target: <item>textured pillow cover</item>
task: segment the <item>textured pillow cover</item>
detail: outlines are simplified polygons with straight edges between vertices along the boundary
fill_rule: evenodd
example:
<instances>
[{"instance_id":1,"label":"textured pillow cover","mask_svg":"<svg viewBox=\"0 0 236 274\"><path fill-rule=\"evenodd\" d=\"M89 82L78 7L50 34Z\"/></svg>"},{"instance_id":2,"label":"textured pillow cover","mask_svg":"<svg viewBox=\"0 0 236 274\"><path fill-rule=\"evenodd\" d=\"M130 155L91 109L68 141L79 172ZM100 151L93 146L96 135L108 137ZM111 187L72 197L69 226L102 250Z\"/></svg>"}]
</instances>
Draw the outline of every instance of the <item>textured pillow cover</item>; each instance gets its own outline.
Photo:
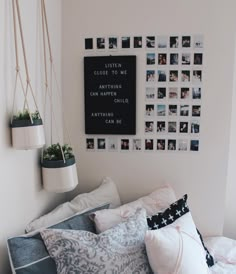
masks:
<instances>
[{"instance_id":1,"label":"textured pillow cover","mask_svg":"<svg viewBox=\"0 0 236 274\"><path fill-rule=\"evenodd\" d=\"M110 208L114 208L121 205L119 194L116 186L112 179L107 177L102 180L101 185L96 189L90 192L77 195L74 199L69 202L63 203L47 214L44 215L28 224L26 228L26 232L30 232L43 227L47 227L52 225L56 223L77 213L82 212L87 209L97 207L106 203L110 203Z\"/></svg>"},{"instance_id":2,"label":"textured pillow cover","mask_svg":"<svg viewBox=\"0 0 236 274\"><path fill-rule=\"evenodd\" d=\"M10 261L11 263L12 272L18 274L56 274L56 266L54 261L49 255L39 232L40 231L30 233L20 236L8 239L7 241ZM51 228L66 229L71 229L76 230L81 229L93 232L95 232L95 226L89 217L89 214L100 209L108 208L109 204L89 210L81 214L77 214L55 225L51 226Z\"/></svg>"},{"instance_id":3,"label":"textured pillow cover","mask_svg":"<svg viewBox=\"0 0 236 274\"><path fill-rule=\"evenodd\" d=\"M164 209L170 206L170 204L176 201L176 197L173 189L169 186L165 186L160 188L159 188L148 195L140 198L137 200L123 205L118 208L112 209L108 209L97 212L96 211L94 219L96 226L97 232L102 232L118 224L134 214L138 208L143 208L147 211L147 215L151 215L155 214L159 211Z\"/></svg>"},{"instance_id":4,"label":"textured pillow cover","mask_svg":"<svg viewBox=\"0 0 236 274\"><path fill-rule=\"evenodd\" d=\"M154 273L161 274L165 274L169 273L174 274L180 273L187 274L208 274L210 271L205 260L205 252L198 234L190 212L188 212L171 224L161 228L162 229L150 230L146 232L145 241L149 262Z\"/></svg>"},{"instance_id":5,"label":"textured pillow cover","mask_svg":"<svg viewBox=\"0 0 236 274\"><path fill-rule=\"evenodd\" d=\"M164 211L152 216L149 216L147 219L149 229L154 230L164 227L173 223L187 213L190 212L187 203L187 194L185 194L182 198L172 204ZM200 238L202 245L205 250L206 256L206 261L208 266L210 267L214 265L214 260L212 256L209 252L207 248L205 246L201 235L199 231L197 229L197 232Z\"/></svg>"},{"instance_id":6,"label":"textured pillow cover","mask_svg":"<svg viewBox=\"0 0 236 274\"><path fill-rule=\"evenodd\" d=\"M40 232L51 257L55 260L58 274L67 273L78 273L121 274L130 274L134 273L141 274L145 274L152 273L149 264L146 253L144 240L145 234L147 230L146 213L144 209L139 209L135 215L131 217L125 222L121 223L115 227L97 235L93 233L84 231L46 229Z\"/></svg>"}]
</instances>

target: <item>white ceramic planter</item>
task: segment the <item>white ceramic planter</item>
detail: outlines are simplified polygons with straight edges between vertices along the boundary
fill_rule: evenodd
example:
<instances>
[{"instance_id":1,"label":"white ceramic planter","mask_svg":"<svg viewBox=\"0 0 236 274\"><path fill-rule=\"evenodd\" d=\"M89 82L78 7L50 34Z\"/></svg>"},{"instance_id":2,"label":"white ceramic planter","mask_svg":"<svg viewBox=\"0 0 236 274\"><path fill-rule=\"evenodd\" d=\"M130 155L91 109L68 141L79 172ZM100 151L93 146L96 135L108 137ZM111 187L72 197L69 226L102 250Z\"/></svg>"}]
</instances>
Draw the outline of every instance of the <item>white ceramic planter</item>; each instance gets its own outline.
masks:
<instances>
[{"instance_id":1,"label":"white ceramic planter","mask_svg":"<svg viewBox=\"0 0 236 274\"><path fill-rule=\"evenodd\" d=\"M71 158L64 163L63 160L59 161L45 161L45 159L42 163L42 168L43 184L46 191L59 193L66 192L73 190L78 184L77 168L76 167L75 158Z\"/></svg>"},{"instance_id":2,"label":"white ceramic planter","mask_svg":"<svg viewBox=\"0 0 236 274\"><path fill-rule=\"evenodd\" d=\"M45 143L45 139L44 128L42 122L41 118L40 120L35 120L33 125L30 120L13 120L13 121L11 125L12 131L12 146L16 149L34 149L43 147Z\"/></svg>"}]
</instances>

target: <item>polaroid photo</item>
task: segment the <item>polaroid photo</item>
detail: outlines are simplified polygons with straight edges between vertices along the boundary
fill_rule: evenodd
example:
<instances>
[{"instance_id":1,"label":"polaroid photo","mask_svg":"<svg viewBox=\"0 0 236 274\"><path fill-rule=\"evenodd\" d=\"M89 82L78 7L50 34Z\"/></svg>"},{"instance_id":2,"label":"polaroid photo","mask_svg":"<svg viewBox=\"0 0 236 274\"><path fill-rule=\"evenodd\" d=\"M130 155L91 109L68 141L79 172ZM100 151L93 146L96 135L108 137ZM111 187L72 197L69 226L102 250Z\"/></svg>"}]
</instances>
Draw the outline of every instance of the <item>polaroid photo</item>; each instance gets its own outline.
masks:
<instances>
[{"instance_id":1,"label":"polaroid photo","mask_svg":"<svg viewBox=\"0 0 236 274\"><path fill-rule=\"evenodd\" d=\"M165 70L158 70L157 74L158 76L158 82L166 82L167 81L167 77L166 72Z\"/></svg>"},{"instance_id":2,"label":"polaroid photo","mask_svg":"<svg viewBox=\"0 0 236 274\"><path fill-rule=\"evenodd\" d=\"M145 109L145 116L147 117L154 116L154 104L146 104Z\"/></svg>"},{"instance_id":3,"label":"polaroid photo","mask_svg":"<svg viewBox=\"0 0 236 274\"><path fill-rule=\"evenodd\" d=\"M155 65L155 53L147 53L146 56L146 64L149 65Z\"/></svg>"},{"instance_id":4,"label":"polaroid photo","mask_svg":"<svg viewBox=\"0 0 236 274\"><path fill-rule=\"evenodd\" d=\"M121 48L124 49L130 49L130 37L126 36L122 36L124 37L121 37Z\"/></svg>"},{"instance_id":5,"label":"polaroid photo","mask_svg":"<svg viewBox=\"0 0 236 274\"><path fill-rule=\"evenodd\" d=\"M203 63L203 53L194 53L194 65L202 65Z\"/></svg>"},{"instance_id":6,"label":"polaroid photo","mask_svg":"<svg viewBox=\"0 0 236 274\"><path fill-rule=\"evenodd\" d=\"M141 151L142 149L142 139L133 139L133 143L132 148L133 151Z\"/></svg>"},{"instance_id":7,"label":"polaroid photo","mask_svg":"<svg viewBox=\"0 0 236 274\"><path fill-rule=\"evenodd\" d=\"M133 47L136 48L142 48L143 43L142 38L142 36L135 36L133 39Z\"/></svg>"},{"instance_id":8,"label":"polaroid photo","mask_svg":"<svg viewBox=\"0 0 236 274\"><path fill-rule=\"evenodd\" d=\"M118 38L116 37L109 37L108 40L108 46L109 50L117 50L118 46Z\"/></svg>"},{"instance_id":9,"label":"polaroid photo","mask_svg":"<svg viewBox=\"0 0 236 274\"><path fill-rule=\"evenodd\" d=\"M157 90L157 98L160 99L165 99L166 97L166 87L158 87Z\"/></svg>"},{"instance_id":10,"label":"polaroid photo","mask_svg":"<svg viewBox=\"0 0 236 274\"><path fill-rule=\"evenodd\" d=\"M170 70L169 75L169 81L172 82L177 82L178 80L178 70Z\"/></svg>"},{"instance_id":11,"label":"polaroid photo","mask_svg":"<svg viewBox=\"0 0 236 274\"><path fill-rule=\"evenodd\" d=\"M179 54L177 53L170 53L170 65L178 65L179 63Z\"/></svg>"},{"instance_id":12,"label":"polaroid photo","mask_svg":"<svg viewBox=\"0 0 236 274\"><path fill-rule=\"evenodd\" d=\"M146 87L146 91L145 96L146 94L146 100L150 100L155 99L155 88L153 87Z\"/></svg>"},{"instance_id":13,"label":"polaroid photo","mask_svg":"<svg viewBox=\"0 0 236 274\"><path fill-rule=\"evenodd\" d=\"M175 105L171 104L170 103L168 110L169 117L170 116L177 116L177 105L173 104Z\"/></svg>"},{"instance_id":14,"label":"polaroid photo","mask_svg":"<svg viewBox=\"0 0 236 274\"><path fill-rule=\"evenodd\" d=\"M192 108L192 116L195 117L200 117L201 113L201 106L199 105L193 105Z\"/></svg>"},{"instance_id":15,"label":"polaroid photo","mask_svg":"<svg viewBox=\"0 0 236 274\"><path fill-rule=\"evenodd\" d=\"M190 70L182 70L181 73L181 81L184 82L190 82Z\"/></svg>"},{"instance_id":16,"label":"polaroid photo","mask_svg":"<svg viewBox=\"0 0 236 274\"><path fill-rule=\"evenodd\" d=\"M108 150L111 151L117 151L118 149L118 139L114 137L109 137L108 140Z\"/></svg>"},{"instance_id":17,"label":"polaroid photo","mask_svg":"<svg viewBox=\"0 0 236 274\"><path fill-rule=\"evenodd\" d=\"M154 121L145 121L145 133L154 133Z\"/></svg>"},{"instance_id":18,"label":"polaroid photo","mask_svg":"<svg viewBox=\"0 0 236 274\"><path fill-rule=\"evenodd\" d=\"M105 150L106 148L106 139L104 138L98 138L97 141L97 149L100 150Z\"/></svg>"},{"instance_id":19,"label":"polaroid photo","mask_svg":"<svg viewBox=\"0 0 236 274\"><path fill-rule=\"evenodd\" d=\"M168 133L176 133L177 131L177 122L175 121L169 121L168 124Z\"/></svg>"},{"instance_id":20,"label":"polaroid photo","mask_svg":"<svg viewBox=\"0 0 236 274\"><path fill-rule=\"evenodd\" d=\"M164 104L158 104L157 107L157 116L166 116L166 105Z\"/></svg>"},{"instance_id":21,"label":"polaroid photo","mask_svg":"<svg viewBox=\"0 0 236 274\"><path fill-rule=\"evenodd\" d=\"M157 139L157 145L156 149L162 151L164 151L166 148L166 140L164 139Z\"/></svg>"},{"instance_id":22,"label":"polaroid photo","mask_svg":"<svg viewBox=\"0 0 236 274\"><path fill-rule=\"evenodd\" d=\"M170 36L169 42L170 46L170 48L174 49L172 48L178 48L179 46L179 37L177 36Z\"/></svg>"},{"instance_id":23,"label":"polaroid photo","mask_svg":"<svg viewBox=\"0 0 236 274\"><path fill-rule=\"evenodd\" d=\"M190 140L190 151L199 151L199 140Z\"/></svg>"},{"instance_id":24,"label":"polaroid photo","mask_svg":"<svg viewBox=\"0 0 236 274\"><path fill-rule=\"evenodd\" d=\"M93 38L85 38L85 50L93 50Z\"/></svg>"},{"instance_id":25,"label":"polaroid photo","mask_svg":"<svg viewBox=\"0 0 236 274\"><path fill-rule=\"evenodd\" d=\"M188 125L189 123L185 121L184 122L180 122L179 125L179 133L188 133L189 132L188 129Z\"/></svg>"},{"instance_id":26,"label":"polaroid photo","mask_svg":"<svg viewBox=\"0 0 236 274\"><path fill-rule=\"evenodd\" d=\"M154 82L155 80L155 70L147 70L146 73L146 82Z\"/></svg>"},{"instance_id":27,"label":"polaroid photo","mask_svg":"<svg viewBox=\"0 0 236 274\"><path fill-rule=\"evenodd\" d=\"M167 54L165 53L159 53L158 56L158 65L167 65Z\"/></svg>"},{"instance_id":28,"label":"polaroid photo","mask_svg":"<svg viewBox=\"0 0 236 274\"><path fill-rule=\"evenodd\" d=\"M89 151L94 151L95 149L95 142L94 138L86 138L86 149Z\"/></svg>"},{"instance_id":29,"label":"polaroid photo","mask_svg":"<svg viewBox=\"0 0 236 274\"><path fill-rule=\"evenodd\" d=\"M195 35L193 38L193 45L194 49L202 49L204 46L204 39L203 35Z\"/></svg>"},{"instance_id":30,"label":"polaroid photo","mask_svg":"<svg viewBox=\"0 0 236 274\"><path fill-rule=\"evenodd\" d=\"M193 83L197 83L202 82L202 70L193 70Z\"/></svg>"},{"instance_id":31,"label":"polaroid photo","mask_svg":"<svg viewBox=\"0 0 236 274\"><path fill-rule=\"evenodd\" d=\"M121 139L120 147L121 151L128 151L130 148L130 140L128 139Z\"/></svg>"},{"instance_id":32,"label":"polaroid photo","mask_svg":"<svg viewBox=\"0 0 236 274\"><path fill-rule=\"evenodd\" d=\"M179 141L178 139L178 150L181 151L188 151L188 140L184 139L180 139Z\"/></svg>"},{"instance_id":33,"label":"polaroid photo","mask_svg":"<svg viewBox=\"0 0 236 274\"><path fill-rule=\"evenodd\" d=\"M174 100L178 99L178 88L176 87L169 87L169 94L168 98L171 100L174 99Z\"/></svg>"},{"instance_id":34,"label":"polaroid photo","mask_svg":"<svg viewBox=\"0 0 236 274\"><path fill-rule=\"evenodd\" d=\"M200 100L201 98L201 88L199 87L193 87L192 90L192 99L195 100Z\"/></svg>"},{"instance_id":35,"label":"polaroid photo","mask_svg":"<svg viewBox=\"0 0 236 274\"><path fill-rule=\"evenodd\" d=\"M189 116L189 105L180 105L180 116Z\"/></svg>"},{"instance_id":36,"label":"polaroid photo","mask_svg":"<svg viewBox=\"0 0 236 274\"><path fill-rule=\"evenodd\" d=\"M182 48L190 48L191 46L191 36L182 36Z\"/></svg>"},{"instance_id":37,"label":"polaroid photo","mask_svg":"<svg viewBox=\"0 0 236 274\"><path fill-rule=\"evenodd\" d=\"M105 50L106 46L105 39L104 37L100 37L96 39L96 45L98 50Z\"/></svg>"},{"instance_id":38,"label":"polaroid photo","mask_svg":"<svg viewBox=\"0 0 236 274\"><path fill-rule=\"evenodd\" d=\"M189 53L182 53L182 65L190 65L191 63L191 54Z\"/></svg>"},{"instance_id":39,"label":"polaroid photo","mask_svg":"<svg viewBox=\"0 0 236 274\"><path fill-rule=\"evenodd\" d=\"M168 150L173 151L177 150L176 149L176 140L174 139L168 139L168 148L167 146Z\"/></svg>"},{"instance_id":40,"label":"polaroid photo","mask_svg":"<svg viewBox=\"0 0 236 274\"><path fill-rule=\"evenodd\" d=\"M181 89L181 93L180 98L183 99L189 99L190 95L190 88L188 87L182 87Z\"/></svg>"},{"instance_id":41,"label":"polaroid photo","mask_svg":"<svg viewBox=\"0 0 236 274\"><path fill-rule=\"evenodd\" d=\"M146 48L155 48L155 36L146 36Z\"/></svg>"},{"instance_id":42,"label":"polaroid photo","mask_svg":"<svg viewBox=\"0 0 236 274\"><path fill-rule=\"evenodd\" d=\"M157 133L166 133L166 122L164 121L157 121Z\"/></svg>"},{"instance_id":43,"label":"polaroid photo","mask_svg":"<svg viewBox=\"0 0 236 274\"><path fill-rule=\"evenodd\" d=\"M160 49L167 49L168 47L168 37L166 36L157 36L157 48Z\"/></svg>"},{"instance_id":44,"label":"polaroid photo","mask_svg":"<svg viewBox=\"0 0 236 274\"><path fill-rule=\"evenodd\" d=\"M154 140L152 139L145 139L145 150L151 151L149 150L153 151L154 149Z\"/></svg>"},{"instance_id":45,"label":"polaroid photo","mask_svg":"<svg viewBox=\"0 0 236 274\"><path fill-rule=\"evenodd\" d=\"M200 132L200 121L198 120L192 120L190 124L191 126L191 133L194 134L199 134Z\"/></svg>"}]
</instances>

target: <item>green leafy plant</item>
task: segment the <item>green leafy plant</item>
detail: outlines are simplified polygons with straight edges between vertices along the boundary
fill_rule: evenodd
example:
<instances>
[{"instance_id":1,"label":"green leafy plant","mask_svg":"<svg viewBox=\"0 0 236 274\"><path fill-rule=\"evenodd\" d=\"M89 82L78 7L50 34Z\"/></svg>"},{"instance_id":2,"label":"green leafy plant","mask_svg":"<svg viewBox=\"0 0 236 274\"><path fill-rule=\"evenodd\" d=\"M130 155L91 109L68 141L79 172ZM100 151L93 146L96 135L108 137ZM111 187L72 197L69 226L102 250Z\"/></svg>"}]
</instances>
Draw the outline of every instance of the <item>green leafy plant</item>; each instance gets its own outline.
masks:
<instances>
[{"instance_id":1,"label":"green leafy plant","mask_svg":"<svg viewBox=\"0 0 236 274\"><path fill-rule=\"evenodd\" d=\"M63 157L61 149L62 148L64 154L65 160L67 160L73 157L74 157L74 155L71 147L67 144L66 144L62 146L61 147L59 143L55 144L53 144L46 149L44 150L43 155L43 160L54 161L63 160Z\"/></svg>"},{"instance_id":2,"label":"green leafy plant","mask_svg":"<svg viewBox=\"0 0 236 274\"><path fill-rule=\"evenodd\" d=\"M30 120L30 116L29 111L25 109L26 110L21 111L23 112L18 112L18 114L13 116L13 120ZM36 112L31 113L31 116L34 122L34 120L39 120L41 119L40 115L38 111L34 111Z\"/></svg>"}]
</instances>

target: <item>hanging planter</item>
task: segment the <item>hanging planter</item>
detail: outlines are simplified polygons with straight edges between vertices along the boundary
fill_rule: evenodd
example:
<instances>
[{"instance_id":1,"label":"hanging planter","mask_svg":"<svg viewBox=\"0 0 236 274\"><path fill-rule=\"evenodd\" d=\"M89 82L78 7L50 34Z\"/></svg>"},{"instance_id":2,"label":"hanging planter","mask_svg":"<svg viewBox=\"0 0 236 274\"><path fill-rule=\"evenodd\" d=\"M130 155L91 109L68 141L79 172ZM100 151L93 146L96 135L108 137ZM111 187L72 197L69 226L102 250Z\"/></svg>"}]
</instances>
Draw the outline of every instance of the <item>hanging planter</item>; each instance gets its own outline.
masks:
<instances>
[{"instance_id":1,"label":"hanging planter","mask_svg":"<svg viewBox=\"0 0 236 274\"><path fill-rule=\"evenodd\" d=\"M72 150L72 148L68 145L61 146L58 142L58 144L53 144L43 151L43 156L41 164L42 168L43 181L44 187L47 191L59 193L73 190L77 186L78 182L77 171L75 159Z\"/></svg>"},{"instance_id":2,"label":"hanging planter","mask_svg":"<svg viewBox=\"0 0 236 274\"><path fill-rule=\"evenodd\" d=\"M10 126L12 130L12 146L16 149L31 149L40 148L44 146L45 142L44 127L38 111L34 113L31 114L26 110L16 115L14 115Z\"/></svg>"}]
</instances>

